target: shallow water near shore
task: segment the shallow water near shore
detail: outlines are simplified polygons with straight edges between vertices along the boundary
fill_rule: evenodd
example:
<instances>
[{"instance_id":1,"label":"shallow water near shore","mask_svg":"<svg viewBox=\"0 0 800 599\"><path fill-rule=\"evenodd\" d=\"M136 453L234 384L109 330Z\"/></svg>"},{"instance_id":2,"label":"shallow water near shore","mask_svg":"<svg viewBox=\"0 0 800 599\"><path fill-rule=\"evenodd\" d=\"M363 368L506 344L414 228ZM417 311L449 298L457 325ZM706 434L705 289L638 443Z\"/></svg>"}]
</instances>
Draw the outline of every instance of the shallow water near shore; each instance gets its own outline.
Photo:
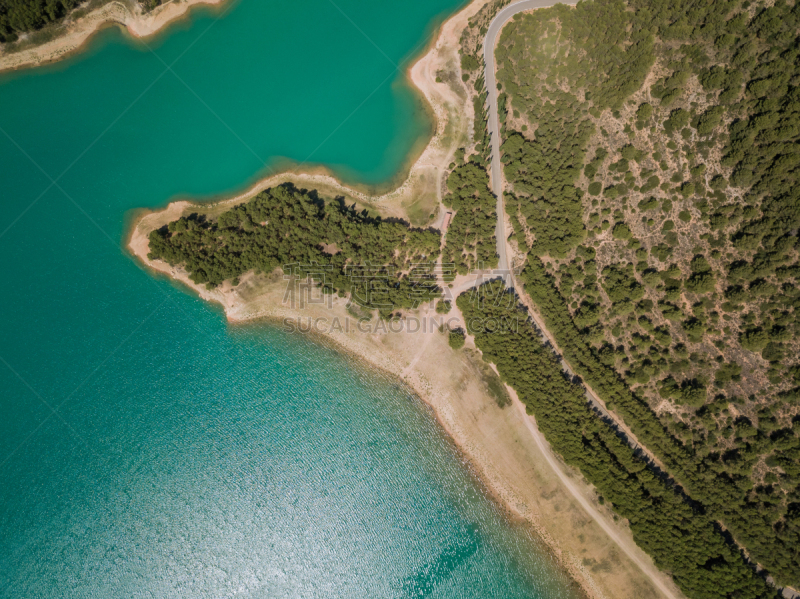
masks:
<instances>
[{"instance_id":1,"label":"shallow water near shore","mask_svg":"<svg viewBox=\"0 0 800 599\"><path fill-rule=\"evenodd\" d=\"M409 152L430 130L416 96L402 83L406 61L423 49L433 25L461 4L453 0L264 2L241 0L218 10L200 10L153 41L133 42L112 28L97 35L86 52L52 66L0 76L0 250L2 325L0 329L0 522L0 597L506 597L573 598L572 584L526 529L510 524L477 483L426 407L403 387L310 340L267 325L228 327L219 311L141 269L121 247L128 211L161 205L180 193L208 197L240 189L280 158L328 165L346 178L377 186L400 172Z\"/></svg>"}]
</instances>

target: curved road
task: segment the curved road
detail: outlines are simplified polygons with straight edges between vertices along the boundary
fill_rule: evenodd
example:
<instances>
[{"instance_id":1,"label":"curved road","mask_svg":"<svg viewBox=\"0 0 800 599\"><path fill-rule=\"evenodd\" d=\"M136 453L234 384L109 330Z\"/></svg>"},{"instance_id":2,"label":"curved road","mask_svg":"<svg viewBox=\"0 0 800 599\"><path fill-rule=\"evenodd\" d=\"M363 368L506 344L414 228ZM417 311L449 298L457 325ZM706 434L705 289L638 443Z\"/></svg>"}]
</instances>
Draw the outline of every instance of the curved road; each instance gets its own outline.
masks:
<instances>
[{"instance_id":1,"label":"curved road","mask_svg":"<svg viewBox=\"0 0 800 599\"><path fill-rule=\"evenodd\" d=\"M498 115L494 51L498 34L506 23L515 15L526 10L549 7L559 3L572 4L576 2L555 2L551 0L521 0L512 3L497 14L489 26L484 43L485 75L489 107L488 116L488 130L491 142L491 175L492 189L497 198L497 225L496 229L497 249L499 257L498 268L503 274L504 281L507 287L513 286L507 254L507 237L505 231L505 216L503 194L502 164L500 160L500 127Z\"/></svg>"},{"instance_id":2,"label":"curved road","mask_svg":"<svg viewBox=\"0 0 800 599\"><path fill-rule=\"evenodd\" d=\"M484 43L485 75L488 100L488 128L491 144L491 177L492 189L497 199L497 224L496 228L497 250L499 257L498 266L507 287L513 287L513 278L508 260L503 193L503 174L500 156L500 127L497 101L498 91L496 81L494 51L498 35L506 23L518 13L532 9L549 7L559 3L572 4L576 2L555 2L551 0L520 0L514 1L498 13L489 26ZM589 515L617 544L630 559L645 573L664 596L670 599L677 599L676 594L665 583L663 575L651 562L640 559L641 551L632 541L622 537L588 502L551 456L542 435L524 410L523 405L518 404L522 415L538 446L561 481ZM619 424L605 409L592 390L587 388L587 395L597 409L608 418ZM534 317L542 333L557 347L543 323ZM569 365L563 362L565 369L570 373ZM481 280L463 285L470 287Z\"/></svg>"},{"instance_id":3,"label":"curved road","mask_svg":"<svg viewBox=\"0 0 800 599\"><path fill-rule=\"evenodd\" d=\"M497 101L498 93L496 81L494 52L498 35L506 23L517 14L524 11L540 8L546 8L560 3L570 5L576 4L571 1L562 2L550 0L513 0L510 4L498 13L489 26L484 43L485 75L489 108L487 124L491 143L491 176L492 190L497 198L497 219L496 232L498 260L498 268L502 274L506 287L514 288L513 276L507 254L507 236L505 230L505 216L503 194L503 174L500 153L501 140ZM597 394L584 382L588 397L597 412L605 418L612 421L619 430L625 433L631 447L642 450L648 458L662 468L663 466L648 449L638 443L636 436L621 420L607 410ZM559 350L557 342L535 310L533 304L520 289L518 295L529 309L530 315L544 337L560 355L564 356ZM562 356L562 366L571 377L574 372ZM464 288L483 283L479 276L475 281Z\"/></svg>"}]
</instances>

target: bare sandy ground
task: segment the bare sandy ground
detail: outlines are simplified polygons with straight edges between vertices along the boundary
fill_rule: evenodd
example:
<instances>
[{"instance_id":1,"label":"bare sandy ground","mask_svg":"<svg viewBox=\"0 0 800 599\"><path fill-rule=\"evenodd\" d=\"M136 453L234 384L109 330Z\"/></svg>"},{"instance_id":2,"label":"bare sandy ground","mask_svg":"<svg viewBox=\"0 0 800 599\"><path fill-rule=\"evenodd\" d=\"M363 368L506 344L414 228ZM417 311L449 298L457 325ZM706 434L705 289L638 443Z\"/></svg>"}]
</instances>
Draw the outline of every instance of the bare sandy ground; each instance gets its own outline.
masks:
<instances>
[{"instance_id":1,"label":"bare sandy ground","mask_svg":"<svg viewBox=\"0 0 800 599\"><path fill-rule=\"evenodd\" d=\"M147 259L149 232L187 213L202 212L212 215L249 198L262 189L286 181L330 195L339 194L364 205L378 208L384 216L405 216L422 195L436 194L426 200L437 205L441 196L442 176L456 149L468 141L473 117L471 101L460 83L458 40L468 18L480 9L487 0L477 0L446 22L426 54L409 69L409 77L426 97L437 120L436 134L411 167L408 176L398 188L380 196L346 186L325 171L283 173L261 181L237 196L210 205L185 201L173 202L162 211L143 213L132 226L127 247L148 267L195 291L204 300L219 303L232 325L265 318L298 334L309 334L363 360L367 364L399 378L432 408L441 425L456 443L483 484L513 518L532 526L587 596L600 599L679 598L683 595L635 544L625 523L615 520L613 512L598 502L596 494L578 472L554 454L512 391L514 405L500 409L490 393L471 340L463 351L451 351L445 334L438 330L443 319L461 317L456 309L444 318L423 305L417 314L408 314L401 330L379 329L375 320L358 328L358 319L349 311L343 298L331 297L331 305L305 302L296 293L294 306L280 271L268 276L245 275L235 289L227 283L213 291L193 284L183 269ZM448 83L437 83L436 76L449 71Z\"/></svg>"},{"instance_id":2,"label":"bare sandy ground","mask_svg":"<svg viewBox=\"0 0 800 599\"><path fill-rule=\"evenodd\" d=\"M168 24L186 15L191 7L202 4L210 5L219 4L224 0L172 0L147 13L142 13L138 4L132 9L129 4L119 1L112 2L73 20L68 17L62 25L57 28L56 35L52 40L14 52L0 52L0 71L32 67L60 60L80 50L93 35L105 27L114 24L124 27L131 36L142 38L152 35Z\"/></svg>"}]
</instances>

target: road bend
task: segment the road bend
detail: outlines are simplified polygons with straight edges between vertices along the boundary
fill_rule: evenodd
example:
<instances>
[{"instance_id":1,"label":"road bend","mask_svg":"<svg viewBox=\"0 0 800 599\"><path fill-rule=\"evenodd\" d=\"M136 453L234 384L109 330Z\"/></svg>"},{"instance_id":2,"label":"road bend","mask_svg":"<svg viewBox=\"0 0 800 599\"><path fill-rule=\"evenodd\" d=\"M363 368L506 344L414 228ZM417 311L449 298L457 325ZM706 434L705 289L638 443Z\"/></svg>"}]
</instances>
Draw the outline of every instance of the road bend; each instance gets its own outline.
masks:
<instances>
[{"instance_id":1,"label":"road bend","mask_svg":"<svg viewBox=\"0 0 800 599\"><path fill-rule=\"evenodd\" d=\"M485 77L488 99L488 128L491 144L491 177L492 189L497 199L497 224L496 228L497 252L499 256L498 267L503 274L504 281L507 287L513 287L513 279L508 259L507 242L507 236L505 230L505 215L503 195L503 181L502 164L500 158L500 149L501 141L497 99L498 95L495 73L495 63L494 52L498 35L502 28L512 17L521 12L533 9L549 7L559 3L552 0L521 0L512 3L499 12L490 24L484 43ZM575 2L562 2L566 4L575 4Z\"/></svg>"}]
</instances>

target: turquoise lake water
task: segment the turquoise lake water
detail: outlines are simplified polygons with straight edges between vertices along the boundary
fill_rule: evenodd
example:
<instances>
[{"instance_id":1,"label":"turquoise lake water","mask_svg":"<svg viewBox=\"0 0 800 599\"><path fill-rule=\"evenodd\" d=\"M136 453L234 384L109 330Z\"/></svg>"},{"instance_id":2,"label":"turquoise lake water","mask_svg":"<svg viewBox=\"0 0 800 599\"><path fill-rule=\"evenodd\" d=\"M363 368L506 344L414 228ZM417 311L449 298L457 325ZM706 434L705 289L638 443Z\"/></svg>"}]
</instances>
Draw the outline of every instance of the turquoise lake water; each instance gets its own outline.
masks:
<instances>
[{"instance_id":1,"label":"turquoise lake water","mask_svg":"<svg viewBox=\"0 0 800 599\"><path fill-rule=\"evenodd\" d=\"M329 165L347 179L377 185L393 178L430 126L400 74L427 41L434 25L460 4L454 0L268 2L242 0L219 11L199 11L148 44L126 40L115 28L101 33L84 53L50 67L0 76L0 249L2 324L0 328L0 596L17 598L130 597L311 597L572 598L571 584L527 531L509 524L486 496L424 405L406 390L325 347L266 325L228 327L219 311L144 271L121 249L127 220L134 208L161 206L177 195L214 196L243 187L281 159Z\"/></svg>"}]
</instances>

